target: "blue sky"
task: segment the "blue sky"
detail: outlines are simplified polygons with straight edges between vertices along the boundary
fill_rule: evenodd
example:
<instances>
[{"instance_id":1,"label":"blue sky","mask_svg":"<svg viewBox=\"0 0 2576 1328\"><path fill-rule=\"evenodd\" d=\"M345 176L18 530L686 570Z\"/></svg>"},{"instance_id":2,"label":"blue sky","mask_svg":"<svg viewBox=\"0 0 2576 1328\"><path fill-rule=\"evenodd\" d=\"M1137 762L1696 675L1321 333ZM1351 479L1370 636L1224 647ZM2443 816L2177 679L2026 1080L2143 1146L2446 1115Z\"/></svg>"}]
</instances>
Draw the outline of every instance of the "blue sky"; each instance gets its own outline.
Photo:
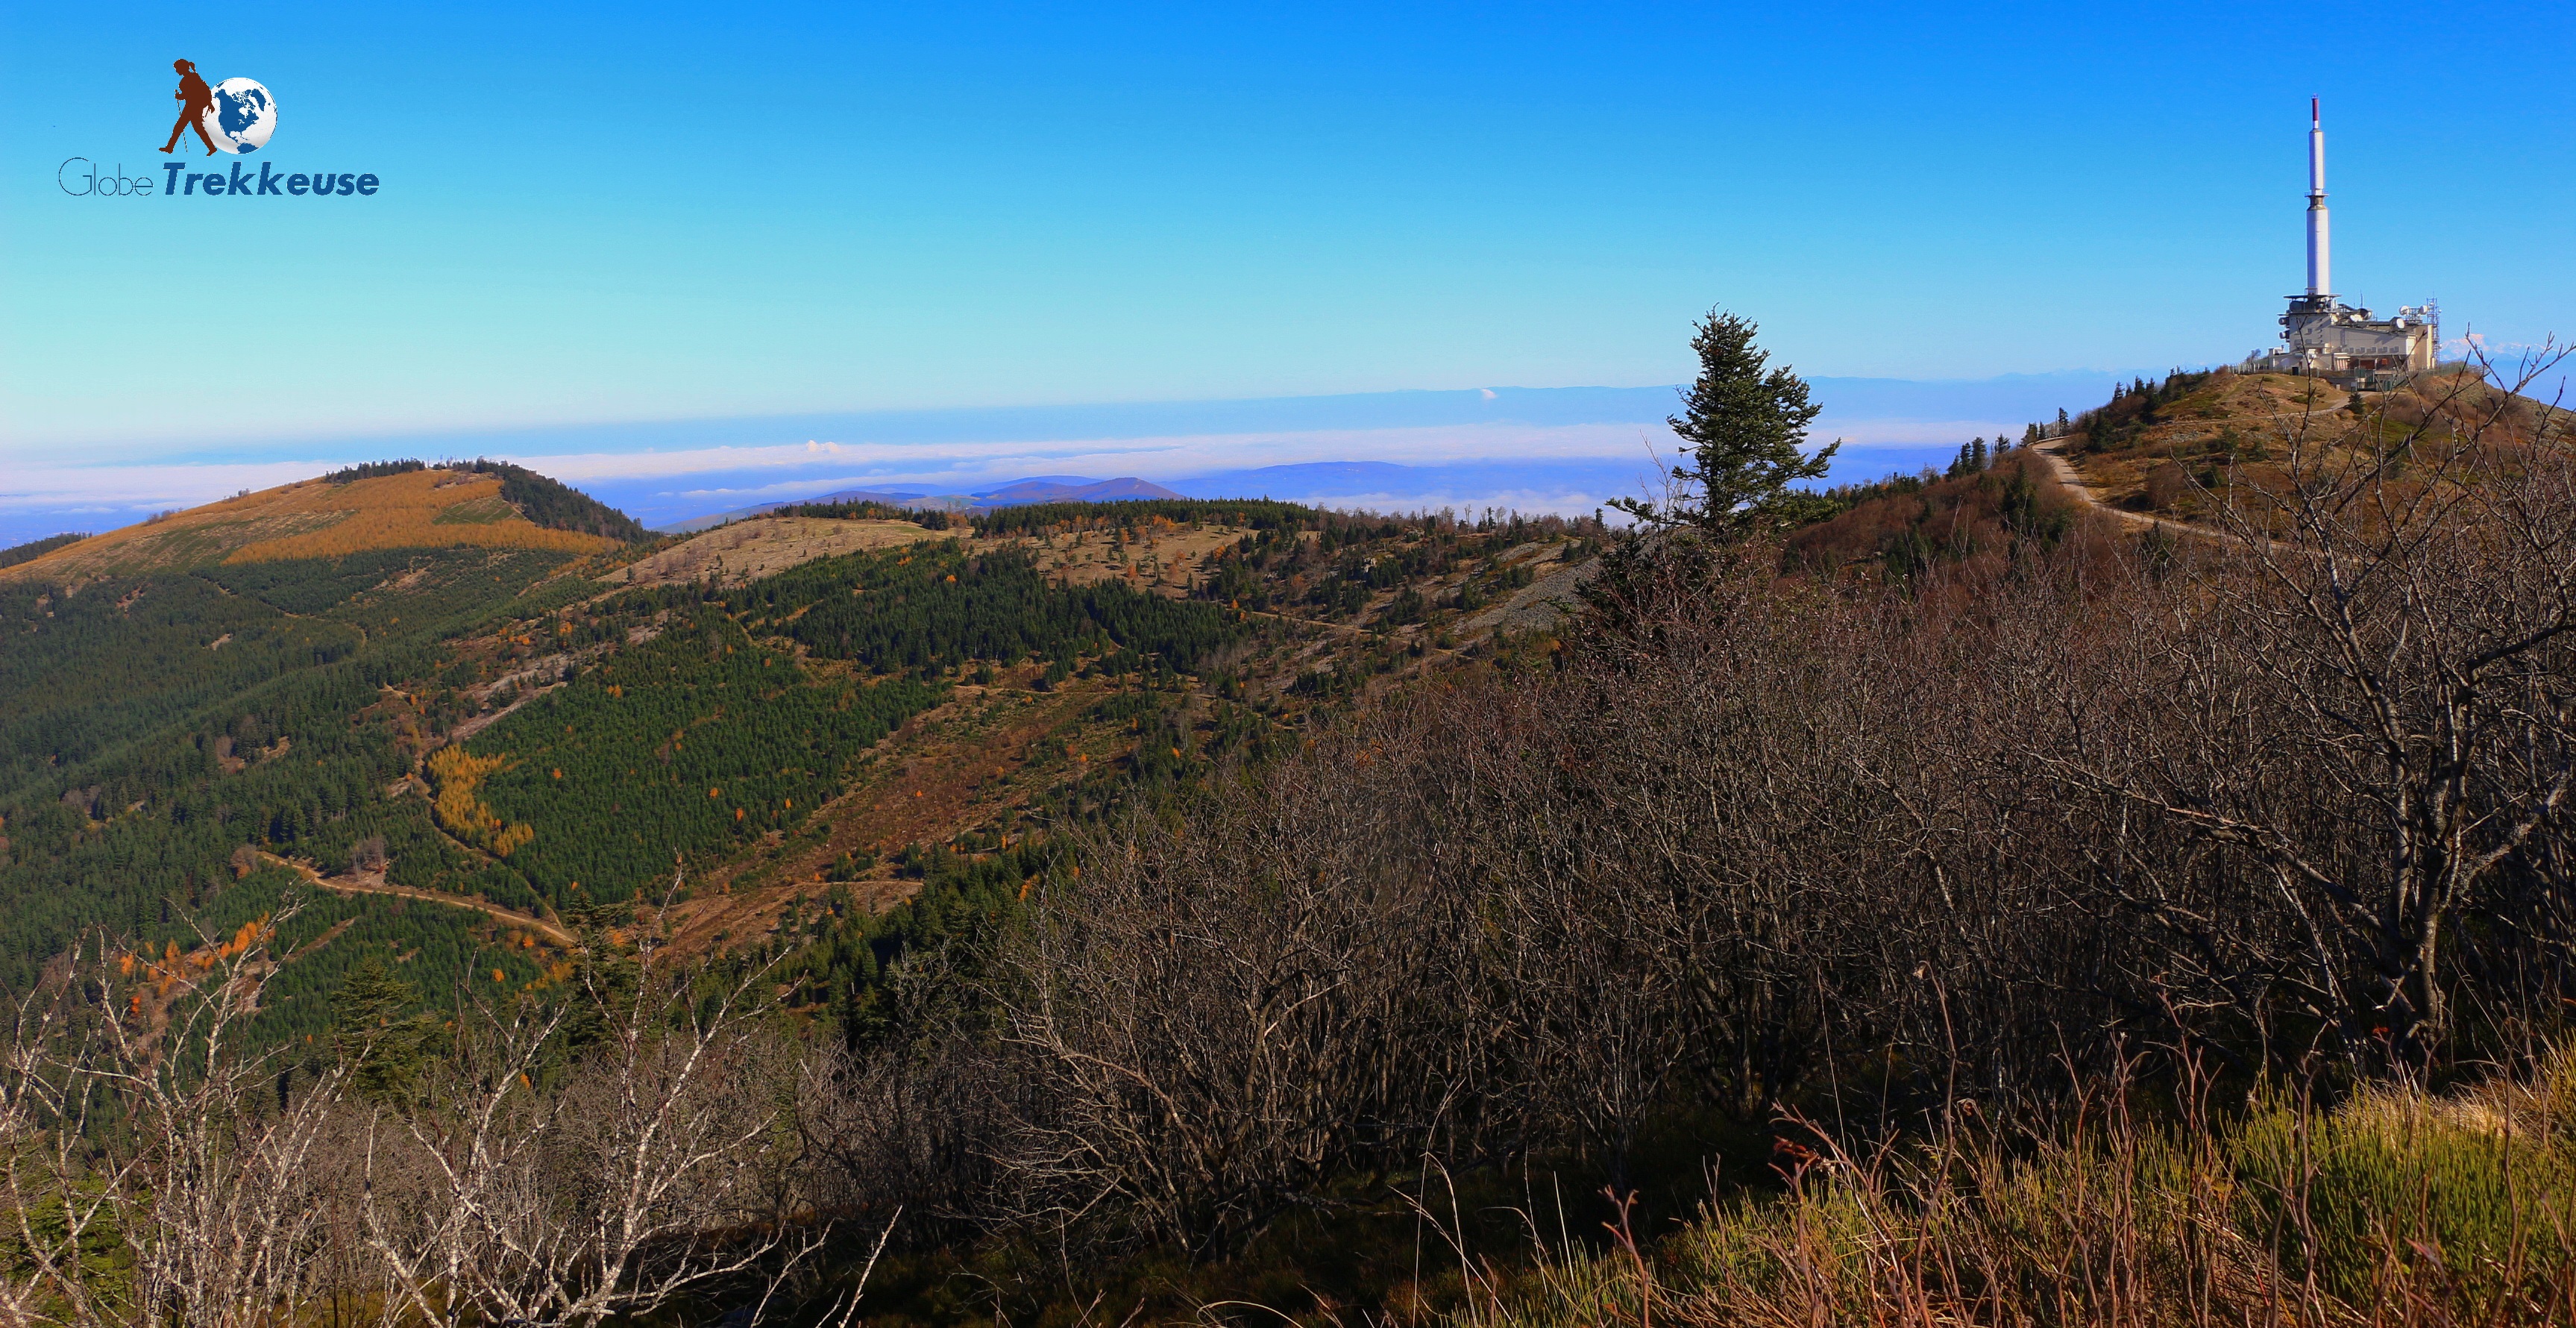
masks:
<instances>
[{"instance_id":1,"label":"blue sky","mask_svg":"<svg viewBox=\"0 0 2576 1328\"><path fill-rule=\"evenodd\" d=\"M0 67L13 107L0 176L0 467L27 469L363 456L559 426L1475 388L1668 385L1689 376L1688 322L1715 303L1755 316L1778 355L1813 375L1934 379L2223 362L2270 340L2279 297L2298 285L2305 99L2326 98L2340 286L2384 308L2439 294L2449 330L2509 346L2576 329L2569 217L2576 214L2576 19L2565 6L2386 7L2344 23L2258 6L1074 7L36 6L0 8ZM214 76L254 76L278 97L277 170L374 171L384 189L370 199L72 199L56 186L65 157L158 178L176 55ZM744 446L808 442L749 424L717 431ZM1257 436L1209 465L1265 462Z\"/></svg>"}]
</instances>

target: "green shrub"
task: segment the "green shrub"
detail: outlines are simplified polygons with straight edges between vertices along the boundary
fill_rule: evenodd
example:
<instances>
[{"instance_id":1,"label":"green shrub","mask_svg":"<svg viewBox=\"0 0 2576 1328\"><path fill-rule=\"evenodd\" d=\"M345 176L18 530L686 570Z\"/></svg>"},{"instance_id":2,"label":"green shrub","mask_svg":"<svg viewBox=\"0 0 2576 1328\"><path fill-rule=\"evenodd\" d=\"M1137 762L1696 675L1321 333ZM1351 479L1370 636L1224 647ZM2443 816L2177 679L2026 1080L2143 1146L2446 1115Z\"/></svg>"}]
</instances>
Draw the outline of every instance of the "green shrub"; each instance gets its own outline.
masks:
<instances>
[{"instance_id":1,"label":"green shrub","mask_svg":"<svg viewBox=\"0 0 2576 1328\"><path fill-rule=\"evenodd\" d=\"M2228 1154L2241 1184L2244 1236L2277 1247L2294 1275L2313 1273L2334 1293L2350 1301L2366 1300L2392 1260L2416 1272L2439 1273L2480 1302L2527 1282L2530 1270L2560 1266L2569 1258L2567 1220L2576 1214L2576 1165L2563 1141L2483 1101L2439 1099L2391 1092L2372 1093L2325 1115L2276 1106L2259 1112L2231 1135Z\"/></svg>"},{"instance_id":2,"label":"green shrub","mask_svg":"<svg viewBox=\"0 0 2576 1328\"><path fill-rule=\"evenodd\" d=\"M2576 1280L2576 1057L2560 1057L2530 1084L2493 1083L2456 1098L2381 1091L2328 1111L2277 1101L2216 1129L2148 1128L2090 1109L2063 1135L2010 1138L1974 1132L1894 1148L1869 1158L1817 1158L1787 1194L1720 1201L1639 1257L1622 1248L1541 1247L1522 1269L1470 1277L1458 1323L1586 1326L1651 1318L1657 1324L1876 1323L2154 1324L2204 1322L2562 1324Z\"/></svg>"}]
</instances>

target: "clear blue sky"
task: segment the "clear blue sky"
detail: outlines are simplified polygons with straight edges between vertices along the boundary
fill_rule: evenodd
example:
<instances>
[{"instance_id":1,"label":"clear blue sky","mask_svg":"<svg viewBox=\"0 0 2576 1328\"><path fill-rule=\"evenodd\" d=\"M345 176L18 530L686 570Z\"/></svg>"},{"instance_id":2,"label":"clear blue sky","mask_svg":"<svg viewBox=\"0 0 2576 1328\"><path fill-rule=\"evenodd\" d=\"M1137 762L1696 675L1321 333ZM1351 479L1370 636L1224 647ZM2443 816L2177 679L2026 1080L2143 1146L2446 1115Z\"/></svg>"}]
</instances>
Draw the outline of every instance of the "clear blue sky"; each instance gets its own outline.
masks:
<instances>
[{"instance_id":1,"label":"clear blue sky","mask_svg":"<svg viewBox=\"0 0 2576 1328\"><path fill-rule=\"evenodd\" d=\"M1686 379L1688 321L1717 302L1758 318L1779 355L1813 374L1937 377L2217 362L2261 345L2299 275L2305 99L2326 98L2341 291L2386 308L2438 293L2449 325L2506 344L2576 331L2575 11L2565 6L1768 6L874 7L34 5L0 9L0 60L13 126L0 147L0 463L217 455L305 437L884 408L1223 398L1480 386L1642 385ZM376 198L94 200L62 196L56 167L75 154L158 179L176 56L271 88L282 123L262 157L284 170L376 172Z\"/></svg>"}]
</instances>

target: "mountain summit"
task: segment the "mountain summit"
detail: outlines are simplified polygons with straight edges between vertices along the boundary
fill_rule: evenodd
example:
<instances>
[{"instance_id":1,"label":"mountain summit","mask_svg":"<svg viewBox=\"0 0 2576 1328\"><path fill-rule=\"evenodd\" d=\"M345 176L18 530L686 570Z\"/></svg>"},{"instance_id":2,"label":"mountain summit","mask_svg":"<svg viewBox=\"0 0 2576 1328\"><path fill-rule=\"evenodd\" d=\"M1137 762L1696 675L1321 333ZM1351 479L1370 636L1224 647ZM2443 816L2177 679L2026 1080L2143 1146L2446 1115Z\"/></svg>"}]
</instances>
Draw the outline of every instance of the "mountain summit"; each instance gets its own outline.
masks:
<instances>
[{"instance_id":1,"label":"mountain summit","mask_svg":"<svg viewBox=\"0 0 2576 1328\"><path fill-rule=\"evenodd\" d=\"M647 536L632 518L548 477L506 463L402 461L352 467L326 476L162 514L140 523L62 545L0 570L0 578L76 580L223 564L259 563L398 549L431 549L463 546L579 554L599 552Z\"/></svg>"}]
</instances>

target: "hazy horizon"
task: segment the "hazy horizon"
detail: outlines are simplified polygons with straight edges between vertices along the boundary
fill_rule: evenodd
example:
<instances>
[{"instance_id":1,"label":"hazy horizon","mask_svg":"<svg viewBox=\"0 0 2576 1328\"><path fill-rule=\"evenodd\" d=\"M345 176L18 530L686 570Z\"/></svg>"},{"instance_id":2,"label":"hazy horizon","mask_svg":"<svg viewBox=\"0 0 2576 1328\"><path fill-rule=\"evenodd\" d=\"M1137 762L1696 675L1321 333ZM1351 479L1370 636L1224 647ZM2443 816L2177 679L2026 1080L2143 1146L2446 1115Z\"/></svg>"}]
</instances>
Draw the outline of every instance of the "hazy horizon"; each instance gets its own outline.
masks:
<instances>
[{"instance_id":1,"label":"hazy horizon","mask_svg":"<svg viewBox=\"0 0 2576 1328\"><path fill-rule=\"evenodd\" d=\"M1654 462L1670 459L1674 441L1662 421L1676 406L1676 385L1625 388L1488 388L1212 400L861 412L583 425L297 441L123 461L18 465L0 486L0 544L76 530L94 533L247 489L267 488L367 460L485 456L516 462L572 484L658 528L743 507L810 497L835 489L909 486L950 494L1036 475L1134 476L1159 483L1325 462L1391 463L1408 471L1398 488L1309 483L1258 496L1385 511L1501 508L1577 513L1652 486ZM2095 403L2128 374L2085 370L1932 381L1815 377L1816 443L1846 442L1829 482L1844 483L1939 462L1972 436L2018 435L2022 424Z\"/></svg>"}]
</instances>

